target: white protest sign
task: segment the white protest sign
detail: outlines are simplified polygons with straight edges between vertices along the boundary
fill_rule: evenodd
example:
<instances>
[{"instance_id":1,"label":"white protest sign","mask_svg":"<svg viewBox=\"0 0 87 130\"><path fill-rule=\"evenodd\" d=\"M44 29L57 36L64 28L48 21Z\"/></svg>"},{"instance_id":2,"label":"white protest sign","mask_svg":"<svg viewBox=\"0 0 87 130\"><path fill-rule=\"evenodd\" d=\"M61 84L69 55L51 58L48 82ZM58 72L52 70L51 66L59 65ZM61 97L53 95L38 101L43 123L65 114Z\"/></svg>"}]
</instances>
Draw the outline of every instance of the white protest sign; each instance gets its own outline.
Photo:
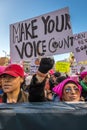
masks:
<instances>
[{"instance_id":1,"label":"white protest sign","mask_svg":"<svg viewBox=\"0 0 87 130\"><path fill-rule=\"evenodd\" d=\"M81 64L83 65L78 65L77 68L78 68L78 72L81 73L83 71L87 71L87 65L85 64Z\"/></svg>"},{"instance_id":2,"label":"white protest sign","mask_svg":"<svg viewBox=\"0 0 87 130\"><path fill-rule=\"evenodd\" d=\"M75 66L71 66L70 73L70 75L74 75L78 72L78 68L77 65Z\"/></svg>"},{"instance_id":3,"label":"white protest sign","mask_svg":"<svg viewBox=\"0 0 87 130\"><path fill-rule=\"evenodd\" d=\"M87 60L87 32L82 32L84 33L81 33L73 35L74 43L74 54L77 62L83 61Z\"/></svg>"},{"instance_id":4,"label":"white protest sign","mask_svg":"<svg viewBox=\"0 0 87 130\"><path fill-rule=\"evenodd\" d=\"M37 71L39 67L39 63L37 64L35 63L40 61L37 61L40 59L34 58L31 60L30 67L30 74L35 74Z\"/></svg>"},{"instance_id":5,"label":"white protest sign","mask_svg":"<svg viewBox=\"0 0 87 130\"><path fill-rule=\"evenodd\" d=\"M70 71L70 75L75 75L77 73L81 73L83 71L87 71L87 65L81 64L83 65L80 65L72 66Z\"/></svg>"},{"instance_id":6,"label":"white protest sign","mask_svg":"<svg viewBox=\"0 0 87 130\"><path fill-rule=\"evenodd\" d=\"M10 25L10 53L12 62L17 61L23 60L25 61L29 61L34 58L39 57L47 56L51 56L55 54L60 54L69 52L73 51L73 37L72 30L70 22L70 18L69 11L68 7L61 9L44 15L23 21L16 23Z\"/></svg>"}]
</instances>

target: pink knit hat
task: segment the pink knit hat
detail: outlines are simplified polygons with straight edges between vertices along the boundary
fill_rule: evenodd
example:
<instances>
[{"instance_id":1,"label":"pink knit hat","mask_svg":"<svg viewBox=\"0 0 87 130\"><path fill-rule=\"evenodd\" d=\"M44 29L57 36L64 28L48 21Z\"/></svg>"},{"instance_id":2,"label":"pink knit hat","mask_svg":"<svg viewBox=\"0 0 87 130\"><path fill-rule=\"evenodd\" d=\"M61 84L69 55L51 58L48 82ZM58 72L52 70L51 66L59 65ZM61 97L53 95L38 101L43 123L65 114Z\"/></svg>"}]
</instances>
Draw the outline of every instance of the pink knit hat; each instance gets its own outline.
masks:
<instances>
[{"instance_id":1,"label":"pink knit hat","mask_svg":"<svg viewBox=\"0 0 87 130\"><path fill-rule=\"evenodd\" d=\"M87 75L87 71L82 71L84 72L81 72L80 76L82 79Z\"/></svg>"},{"instance_id":2,"label":"pink knit hat","mask_svg":"<svg viewBox=\"0 0 87 130\"><path fill-rule=\"evenodd\" d=\"M55 71L52 69L50 71L49 69L49 74L52 75L53 75Z\"/></svg>"},{"instance_id":3,"label":"pink knit hat","mask_svg":"<svg viewBox=\"0 0 87 130\"><path fill-rule=\"evenodd\" d=\"M79 83L74 80L70 78L68 78L64 80L59 84L53 88L53 91L58 95L60 99L62 99L63 91L63 89L66 83L70 82L70 81L76 84L78 87L81 93L82 89L82 87L78 84Z\"/></svg>"},{"instance_id":4,"label":"pink knit hat","mask_svg":"<svg viewBox=\"0 0 87 130\"><path fill-rule=\"evenodd\" d=\"M6 67L7 66L0 66L0 74L3 73Z\"/></svg>"}]
</instances>

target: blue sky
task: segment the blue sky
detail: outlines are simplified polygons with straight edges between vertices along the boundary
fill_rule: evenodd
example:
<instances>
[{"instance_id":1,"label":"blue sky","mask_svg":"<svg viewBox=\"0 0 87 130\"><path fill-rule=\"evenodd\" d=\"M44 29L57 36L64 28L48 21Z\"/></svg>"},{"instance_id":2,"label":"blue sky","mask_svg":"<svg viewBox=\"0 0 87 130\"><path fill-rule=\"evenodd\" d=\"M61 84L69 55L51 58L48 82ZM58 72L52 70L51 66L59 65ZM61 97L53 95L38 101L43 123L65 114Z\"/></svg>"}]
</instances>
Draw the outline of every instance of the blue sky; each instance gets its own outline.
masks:
<instances>
[{"instance_id":1,"label":"blue sky","mask_svg":"<svg viewBox=\"0 0 87 130\"><path fill-rule=\"evenodd\" d=\"M73 34L87 31L87 0L0 0L0 57L3 56L5 56L5 51L8 55L10 51L10 27L9 29L10 24L12 24L18 22L35 17L39 16L40 15L48 13L54 11L58 10L65 7L69 7L69 11L71 18L71 22ZM58 55L54 58L57 60L62 60L68 57L70 55L68 54L64 54L62 55Z\"/></svg>"}]
</instances>

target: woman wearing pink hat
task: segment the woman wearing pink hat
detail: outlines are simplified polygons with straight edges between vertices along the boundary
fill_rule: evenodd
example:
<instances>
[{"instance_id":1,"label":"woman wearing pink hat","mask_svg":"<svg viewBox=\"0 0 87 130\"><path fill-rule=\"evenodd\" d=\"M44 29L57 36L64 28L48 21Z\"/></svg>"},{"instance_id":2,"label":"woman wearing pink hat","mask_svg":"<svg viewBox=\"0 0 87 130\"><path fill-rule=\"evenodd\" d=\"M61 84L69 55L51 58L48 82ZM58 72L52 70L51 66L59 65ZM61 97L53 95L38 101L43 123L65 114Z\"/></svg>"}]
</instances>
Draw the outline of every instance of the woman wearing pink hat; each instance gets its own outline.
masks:
<instances>
[{"instance_id":1,"label":"woman wearing pink hat","mask_svg":"<svg viewBox=\"0 0 87 130\"><path fill-rule=\"evenodd\" d=\"M64 80L59 84L53 88L53 90L59 97L61 102L62 101L75 102L84 101L84 99L85 98L81 97L81 92L82 88L77 82L70 78L68 78Z\"/></svg>"},{"instance_id":2,"label":"woman wearing pink hat","mask_svg":"<svg viewBox=\"0 0 87 130\"><path fill-rule=\"evenodd\" d=\"M82 73L81 71L80 77L81 79L80 84L82 87L82 95L85 99L86 102L87 100L87 71L83 71Z\"/></svg>"}]
</instances>

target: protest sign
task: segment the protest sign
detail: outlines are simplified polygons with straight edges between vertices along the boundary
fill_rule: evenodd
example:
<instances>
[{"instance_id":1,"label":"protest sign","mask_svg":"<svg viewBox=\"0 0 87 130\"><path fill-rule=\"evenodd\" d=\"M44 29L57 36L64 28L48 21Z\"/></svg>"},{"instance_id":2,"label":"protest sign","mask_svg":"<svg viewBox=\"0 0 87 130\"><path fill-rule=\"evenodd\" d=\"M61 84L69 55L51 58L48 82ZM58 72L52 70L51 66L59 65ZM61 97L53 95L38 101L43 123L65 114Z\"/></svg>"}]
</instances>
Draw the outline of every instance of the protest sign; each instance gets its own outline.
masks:
<instances>
[{"instance_id":1,"label":"protest sign","mask_svg":"<svg viewBox=\"0 0 87 130\"><path fill-rule=\"evenodd\" d=\"M75 34L73 37L74 41L73 39L74 43L74 54L77 62L84 61L86 61L87 59L87 32L82 32L84 33Z\"/></svg>"},{"instance_id":2,"label":"protest sign","mask_svg":"<svg viewBox=\"0 0 87 130\"><path fill-rule=\"evenodd\" d=\"M23 60L25 61L29 61L32 59L37 57L52 56L56 54L61 54L69 52L71 52L73 48L73 43L72 30L70 22L70 18L69 11L68 7L61 9L44 15L23 21L15 23L10 25L10 53L12 62L17 61Z\"/></svg>"},{"instance_id":3,"label":"protest sign","mask_svg":"<svg viewBox=\"0 0 87 130\"><path fill-rule=\"evenodd\" d=\"M70 71L70 63L68 62L63 62L60 61L56 62L55 66L55 70L60 72L67 73Z\"/></svg>"}]
</instances>

